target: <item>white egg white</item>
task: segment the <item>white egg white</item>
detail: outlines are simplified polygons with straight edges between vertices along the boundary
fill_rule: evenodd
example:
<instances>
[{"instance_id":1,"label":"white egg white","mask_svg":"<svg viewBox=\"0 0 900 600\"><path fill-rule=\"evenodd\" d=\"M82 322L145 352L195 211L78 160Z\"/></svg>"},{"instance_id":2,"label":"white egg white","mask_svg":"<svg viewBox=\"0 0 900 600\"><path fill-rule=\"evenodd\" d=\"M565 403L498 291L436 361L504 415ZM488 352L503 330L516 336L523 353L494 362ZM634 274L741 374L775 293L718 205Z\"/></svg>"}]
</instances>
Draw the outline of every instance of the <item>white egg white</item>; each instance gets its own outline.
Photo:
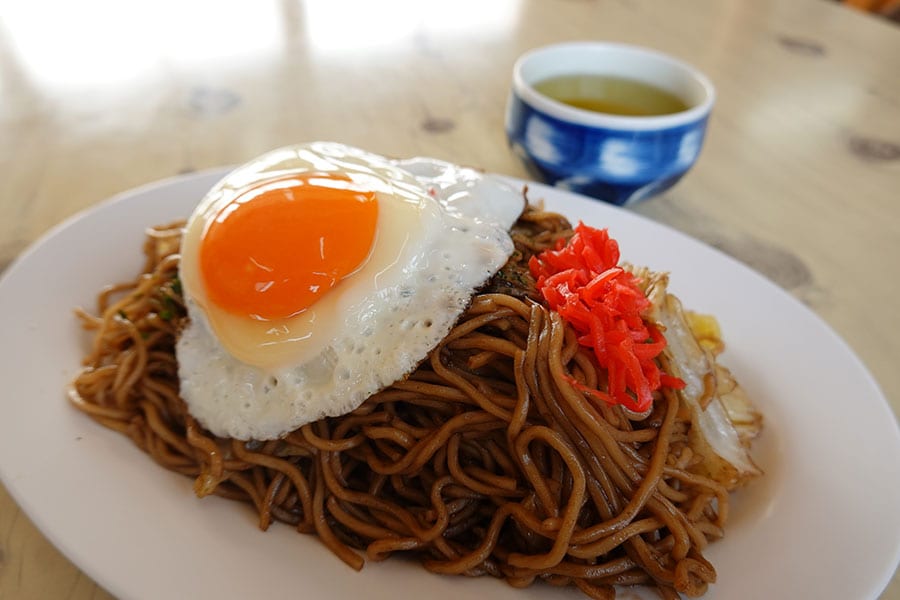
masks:
<instances>
[{"instance_id":1,"label":"white egg white","mask_svg":"<svg viewBox=\"0 0 900 600\"><path fill-rule=\"evenodd\" d=\"M189 220L182 249L181 276L190 320L176 344L181 394L193 416L214 435L245 440L275 439L305 424L326 416L344 415L358 407L366 398L410 373L446 335L468 305L474 292L502 267L514 249L508 231L525 206L521 192L493 177L431 158L392 160L339 144L318 142L275 150L233 171L210 191ZM223 313L206 298L196 261L204 225L224 198L268 177L322 170L374 178L386 184L380 193L378 229L372 255L364 267L345 279L301 315L281 322L260 322Z\"/></svg>"}]
</instances>

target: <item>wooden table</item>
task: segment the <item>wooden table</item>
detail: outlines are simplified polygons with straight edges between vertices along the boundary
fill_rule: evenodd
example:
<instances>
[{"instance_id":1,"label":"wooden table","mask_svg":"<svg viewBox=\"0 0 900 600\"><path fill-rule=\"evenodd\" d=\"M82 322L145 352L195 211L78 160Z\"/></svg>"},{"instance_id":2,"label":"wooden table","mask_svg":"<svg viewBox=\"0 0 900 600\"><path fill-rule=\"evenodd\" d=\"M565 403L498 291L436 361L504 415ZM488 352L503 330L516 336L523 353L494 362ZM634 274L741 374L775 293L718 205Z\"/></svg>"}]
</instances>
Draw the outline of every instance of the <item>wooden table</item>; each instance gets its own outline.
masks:
<instances>
[{"instance_id":1,"label":"wooden table","mask_svg":"<svg viewBox=\"0 0 900 600\"><path fill-rule=\"evenodd\" d=\"M428 155L521 177L526 172L506 148L502 119L512 63L520 53L534 46L571 39L605 39L653 46L695 64L715 81L719 95L706 146L697 167L672 190L633 209L712 244L757 269L816 311L851 345L879 381L896 412L900 413L900 311L896 310L900 256L900 27L830 2L809 0L790 2L703 1L457 0L438 4L414 0L365 3L272 1L230 6L211 1L120 3L85 0L46 7L23 1L4 4L0 22L0 264L4 266L47 229L77 211L133 186L181 173L240 162L279 145L317 139L336 140L394 156ZM55 549L0 487L0 598L106 598L107 594ZM900 580L896 575L882 598L900 600Z\"/></svg>"}]
</instances>

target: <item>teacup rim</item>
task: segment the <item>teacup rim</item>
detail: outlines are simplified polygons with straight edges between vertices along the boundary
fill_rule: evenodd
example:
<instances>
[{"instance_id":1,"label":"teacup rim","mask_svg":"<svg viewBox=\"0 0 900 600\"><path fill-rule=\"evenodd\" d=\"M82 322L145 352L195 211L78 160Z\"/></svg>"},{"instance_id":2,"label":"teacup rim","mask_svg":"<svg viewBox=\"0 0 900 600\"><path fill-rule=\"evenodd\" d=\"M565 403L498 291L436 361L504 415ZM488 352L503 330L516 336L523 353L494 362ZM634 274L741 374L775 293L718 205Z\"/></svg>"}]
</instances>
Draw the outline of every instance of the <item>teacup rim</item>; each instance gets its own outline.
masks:
<instances>
[{"instance_id":1,"label":"teacup rim","mask_svg":"<svg viewBox=\"0 0 900 600\"><path fill-rule=\"evenodd\" d=\"M587 40L575 40L536 47L522 54L516 61L513 68L513 90L523 101L542 112L568 123L590 127L624 130L651 130L668 129L691 124L709 116L716 99L716 90L711 80L702 72L692 65L672 55L649 47L620 42ZM577 108L552 99L536 91L533 86L525 81L522 75L522 66L536 55L549 51L577 47L591 48L593 52L599 49L623 50L650 57L672 65L688 73L704 89L705 97L702 102L683 111L665 115L643 116L628 116L599 113Z\"/></svg>"}]
</instances>

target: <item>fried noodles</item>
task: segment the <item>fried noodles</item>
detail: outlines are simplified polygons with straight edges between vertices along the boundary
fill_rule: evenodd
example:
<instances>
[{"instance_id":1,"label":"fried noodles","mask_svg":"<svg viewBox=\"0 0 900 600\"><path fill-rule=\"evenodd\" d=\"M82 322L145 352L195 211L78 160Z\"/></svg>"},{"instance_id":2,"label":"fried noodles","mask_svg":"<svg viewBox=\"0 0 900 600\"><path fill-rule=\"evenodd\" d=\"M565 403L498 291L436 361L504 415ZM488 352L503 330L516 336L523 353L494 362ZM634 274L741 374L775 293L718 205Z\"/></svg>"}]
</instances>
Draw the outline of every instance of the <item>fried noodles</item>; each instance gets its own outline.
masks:
<instances>
[{"instance_id":1,"label":"fried noodles","mask_svg":"<svg viewBox=\"0 0 900 600\"><path fill-rule=\"evenodd\" d=\"M702 595L717 575L702 553L708 543L721 537L727 512L728 490L696 469L698 458L689 445L690 419L673 390L657 391L651 412L640 420L620 407L591 402L572 382L596 389L605 386L604 374L562 319L539 302L526 267L531 255L572 234L568 222L559 215L529 209L513 229L517 253L471 305L447 337L409 377L372 396L353 413L310 423L273 442L247 442L213 437L191 417L179 395L174 343L185 314L177 273L181 223L149 229L145 249L147 264L137 280L106 289L98 297L99 318L80 311L84 326L94 332L92 348L68 395L74 405L102 424L123 433L163 467L194 478L198 496L213 494L249 503L257 510L262 530L277 520L318 536L329 549L354 569L397 553L414 554L429 571L445 574L492 575L520 588L539 580L558 586L574 586L592 598L615 598L615 585L649 584L665 599Z\"/></svg>"}]
</instances>

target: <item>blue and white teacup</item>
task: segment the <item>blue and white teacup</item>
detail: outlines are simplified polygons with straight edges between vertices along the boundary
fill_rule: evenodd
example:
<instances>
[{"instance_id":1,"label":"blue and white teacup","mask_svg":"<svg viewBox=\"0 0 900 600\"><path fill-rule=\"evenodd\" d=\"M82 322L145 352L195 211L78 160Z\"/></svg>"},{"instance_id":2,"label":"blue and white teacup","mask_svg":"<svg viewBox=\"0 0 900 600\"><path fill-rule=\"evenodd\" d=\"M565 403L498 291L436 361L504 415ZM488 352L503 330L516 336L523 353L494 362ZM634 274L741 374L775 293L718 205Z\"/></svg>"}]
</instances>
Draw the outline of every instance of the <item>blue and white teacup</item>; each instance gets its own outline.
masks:
<instances>
[{"instance_id":1,"label":"blue and white teacup","mask_svg":"<svg viewBox=\"0 0 900 600\"><path fill-rule=\"evenodd\" d=\"M633 202L664 191L676 183L694 164L701 150L709 115L715 100L715 90L709 79L690 65L657 51L623 44L599 42L570 42L535 49L522 56L515 64L512 88L506 113L506 132L512 149L525 163L532 175L554 185L619 205ZM675 113L650 116L621 116L577 108L543 95L534 88L535 83L562 75L600 75L624 78L646 83L673 94L684 102L686 109Z\"/></svg>"}]
</instances>

